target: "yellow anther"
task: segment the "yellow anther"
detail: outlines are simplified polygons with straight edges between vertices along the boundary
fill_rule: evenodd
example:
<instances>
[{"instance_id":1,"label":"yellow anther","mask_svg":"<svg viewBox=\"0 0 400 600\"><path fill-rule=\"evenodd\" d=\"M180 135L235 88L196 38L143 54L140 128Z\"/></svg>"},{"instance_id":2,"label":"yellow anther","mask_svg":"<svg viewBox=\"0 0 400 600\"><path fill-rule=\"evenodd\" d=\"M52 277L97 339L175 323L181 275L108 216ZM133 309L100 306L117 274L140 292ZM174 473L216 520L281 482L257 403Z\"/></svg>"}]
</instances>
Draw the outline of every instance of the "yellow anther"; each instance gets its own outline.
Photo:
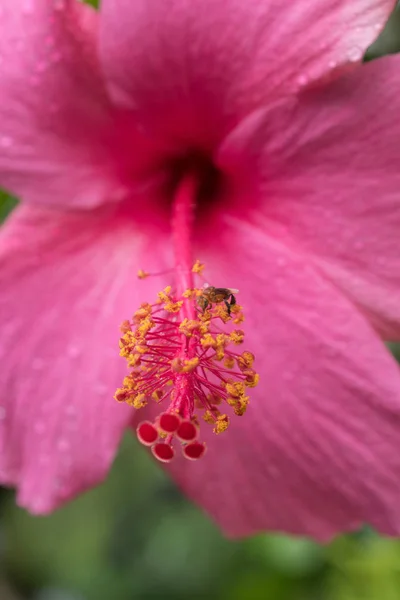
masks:
<instances>
[{"instance_id":1,"label":"yellow anther","mask_svg":"<svg viewBox=\"0 0 400 600\"><path fill-rule=\"evenodd\" d=\"M141 361L141 355L138 353L134 353L136 354L130 354L128 358L128 364L130 367L134 367L140 365Z\"/></svg>"},{"instance_id":2,"label":"yellow anther","mask_svg":"<svg viewBox=\"0 0 400 600\"><path fill-rule=\"evenodd\" d=\"M203 415L203 418L206 423L210 424L214 424L216 420L214 415L213 414L210 410L206 410Z\"/></svg>"},{"instance_id":3,"label":"yellow anther","mask_svg":"<svg viewBox=\"0 0 400 600\"><path fill-rule=\"evenodd\" d=\"M128 320L124 320L121 324L120 329L121 332L125 334L126 332L131 331L131 326Z\"/></svg>"},{"instance_id":4,"label":"yellow anther","mask_svg":"<svg viewBox=\"0 0 400 600\"><path fill-rule=\"evenodd\" d=\"M237 364L240 370L245 370L252 367L253 364L255 359L254 355L250 352L248 351L244 351L237 359Z\"/></svg>"},{"instance_id":5,"label":"yellow anther","mask_svg":"<svg viewBox=\"0 0 400 600\"><path fill-rule=\"evenodd\" d=\"M132 399L127 400L127 404L134 407L135 409L139 409L144 407L147 403L146 399L145 394L138 394L137 396Z\"/></svg>"},{"instance_id":6,"label":"yellow anther","mask_svg":"<svg viewBox=\"0 0 400 600\"><path fill-rule=\"evenodd\" d=\"M183 291L182 297L189 299L195 298L197 295L197 290L195 289L187 289L184 293Z\"/></svg>"},{"instance_id":7,"label":"yellow anther","mask_svg":"<svg viewBox=\"0 0 400 600\"><path fill-rule=\"evenodd\" d=\"M242 372L246 375L246 379L245 383L246 387L256 387L259 382L260 377L258 373L251 369L247 370L249 371L244 371Z\"/></svg>"},{"instance_id":8,"label":"yellow anther","mask_svg":"<svg viewBox=\"0 0 400 600\"><path fill-rule=\"evenodd\" d=\"M147 346L145 345L136 344L134 348L137 353L141 354L145 354L148 350Z\"/></svg>"},{"instance_id":9,"label":"yellow anther","mask_svg":"<svg viewBox=\"0 0 400 600\"><path fill-rule=\"evenodd\" d=\"M184 361L184 365L182 369L182 372L186 373L191 372L196 369L200 361L198 357L195 357L191 359L187 359Z\"/></svg>"},{"instance_id":10,"label":"yellow anther","mask_svg":"<svg viewBox=\"0 0 400 600\"><path fill-rule=\"evenodd\" d=\"M123 387L128 389L133 390L134 389L136 385L134 381L131 376L128 375L124 377L123 382Z\"/></svg>"},{"instance_id":11,"label":"yellow anther","mask_svg":"<svg viewBox=\"0 0 400 600\"><path fill-rule=\"evenodd\" d=\"M198 260L196 260L196 261L192 268L192 272L197 274L201 274L203 272L205 265Z\"/></svg>"},{"instance_id":12,"label":"yellow anther","mask_svg":"<svg viewBox=\"0 0 400 600\"><path fill-rule=\"evenodd\" d=\"M235 359L232 357L226 357L224 361L224 366L229 369L233 369L235 365Z\"/></svg>"},{"instance_id":13,"label":"yellow anther","mask_svg":"<svg viewBox=\"0 0 400 600\"><path fill-rule=\"evenodd\" d=\"M158 297L160 302L167 302L171 300L170 296L171 290L171 286L168 286L158 293Z\"/></svg>"},{"instance_id":14,"label":"yellow anther","mask_svg":"<svg viewBox=\"0 0 400 600\"><path fill-rule=\"evenodd\" d=\"M215 352L215 358L217 361L221 361L224 359L225 355L224 347L222 346L218 346Z\"/></svg>"},{"instance_id":15,"label":"yellow anther","mask_svg":"<svg viewBox=\"0 0 400 600\"><path fill-rule=\"evenodd\" d=\"M221 333L219 334L217 334L216 339L217 345L225 347L229 342L230 338L231 337L225 334Z\"/></svg>"},{"instance_id":16,"label":"yellow anther","mask_svg":"<svg viewBox=\"0 0 400 600\"><path fill-rule=\"evenodd\" d=\"M238 400L236 405L234 408L234 413L238 416L243 416L246 411L248 403L249 403L249 397L244 396L246 397L241 398Z\"/></svg>"},{"instance_id":17,"label":"yellow anther","mask_svg":"<svg viewBox=\"0 0 400 600\"><path fill-rule=\"evenodd\" d=\"M152 308L150 304L146 304L148 305L142 305L140 309L139 309L134 313L133 318L136 323L138 323L145 319L151 315Z\"/></svg>"},{"instance_id":18,"label":"yellow anther","mask_svg":"<svg viewBox=\"0 0 400 600\"><path fill-rule=\"evenodd\" d=\"M150 274L149 273L144 271L145 270L140 269L137 274L137 275L139 279L143 279L147 278Z\"/></svg>"},{"instance_id":19,"label":"yellow anther","mask_svg":"<svg viewBox=\"0 0 400 600\"><path fill-rule=\"evenodd\" d=\"M129 391L124 388L118 388L115 393L114 395L114 399L118 402L126 402L129 395Z\"/></svg>"},{"instance_id":20,"label":"yellow anther","mask_svg":"<svg viewBox=\"0 0 400 600\"><path fill-rule=\"evenodd\" d=\"M178 313L182 307L183 303L183 301L172 302L170 300L166 302L164 308L167 312L174 313Z\"/></svg>"},{"instance_id":21,"label":"yellow anther","mask_svg":"<svg viewBox=\"0 0 400 600\"><path fill-rule=\"evenodd\" d=\"M213 310L214 316L221 318L221 320L225 323L226 323L231 320L231 318L225 305L221 304L214 306Z\"/></svg>"},{"instance_id":22,"label":"yellow anther","mask_svg":"<svg viewBox=\"0 0 400 600\"><path fill-rule=\"evenodd\" d=\"M241 330L235 330L231 332L230 336L230 340L235 344L239 344L243 343L244 339L244 332Z\"/></svg>"},{"instance_id":23,"label":"yellow anther","mask_svg":"<svg viewBox=\"0 0 400 600\"><path fill-rule=\"evenodd\" d=\"M228 394L234 398L239 398L244 396L245 392L245 384L242 382L235 381L237 382L228 382L226 385L226 390Z\"/></svg>"},{"instance_id":24,"label":"yellow anther","mask_svg":"<svg viewBox=\"0 0 400 600\"><path fill-rule=\"evenodd\" d=\"M213 336L210 333L206 333L201 339L200 341L201 345L205 348L214 348L214 350L217 346L217 343Z\"/></svg>"},{"instance_id":25,"label":"yellow anther","mask_svg":"<svg viewBox=\"0 0 400 600\"><path fill-rule=\"evenodd\" d=\"M220 414L216 419L215 426L213 430L214 434L219 434L223 432L228 428L229 424L229 419L227 415L225 414Z\"/></svg>"},{"instance_id":26,"label":"yellow anther","mask_svg":"<svg viewBox=\"0 0 400 600\"><path fill-rule=\"evenodd\" d=\"M151 396L153 400L154 399L157 402L161 399L163 395L163 391L161 390L157 390L153 392Z\"/></svg>"},{"instance_id":27,"label":"yellow anther","mask_svg":"<svg viewBox=\"0 0 400 600\"><path fill-rule=\"evenodd\" d=\"M233 320L234 325L235 324L239 324L243 323L245 319L243 313L239 313Z\"/></svg>"},{"instance_id":28,"label":"yellow anther","mask_svg":"<svg viewBox=\"0 0 400 600\"><path fill-rule=\"evenodd\" d=\"M147 318L143 320L139 326L137 328L138 337L143 339L146 335L155 325L154 321L149 317L147 317Z\"/></svg>"}]
</instances>

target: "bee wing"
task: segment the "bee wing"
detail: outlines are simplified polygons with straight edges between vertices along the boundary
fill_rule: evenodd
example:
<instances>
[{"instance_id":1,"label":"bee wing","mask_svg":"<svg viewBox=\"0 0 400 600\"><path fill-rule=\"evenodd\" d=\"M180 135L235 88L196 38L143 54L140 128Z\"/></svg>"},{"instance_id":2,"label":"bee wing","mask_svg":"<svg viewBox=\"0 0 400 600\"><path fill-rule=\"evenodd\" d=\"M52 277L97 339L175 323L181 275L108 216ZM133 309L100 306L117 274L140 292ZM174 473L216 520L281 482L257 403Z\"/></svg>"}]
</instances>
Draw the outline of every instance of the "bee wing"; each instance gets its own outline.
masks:
<instances>
[{"instance_id":1,"label":"bee wing","mask_svg":"<svg viewBox=\"0 0 400 600\"><path fill-rule=\"evenodd\" d=\"M227 288L229 291L230 292L234 294L238 293L240 291L237 289L231 288Z\"/></svg>"}]
</instances>

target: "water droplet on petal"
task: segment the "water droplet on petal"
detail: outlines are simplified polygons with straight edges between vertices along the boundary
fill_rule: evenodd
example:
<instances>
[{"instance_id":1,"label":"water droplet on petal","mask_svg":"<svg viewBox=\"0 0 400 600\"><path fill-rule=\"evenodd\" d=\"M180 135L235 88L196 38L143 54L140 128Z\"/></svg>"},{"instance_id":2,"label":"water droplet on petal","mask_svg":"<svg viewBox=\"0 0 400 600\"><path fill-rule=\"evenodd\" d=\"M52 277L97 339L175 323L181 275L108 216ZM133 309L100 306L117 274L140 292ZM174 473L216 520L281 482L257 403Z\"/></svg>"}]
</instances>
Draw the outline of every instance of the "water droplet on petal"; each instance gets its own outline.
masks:
<instances>
[{"instance_id":1,"label":"water droplet on petal","mask_svg":"<svg viewBox=\"0 0 400 600\"><path fill-rule=\"evenodd\" d=\"M72 345L67 348L67 353L70 358L78 358L81 354L81 350L76 346L75 346Z\"/></svg>"},{"instance_id":2,"label":"water droplet on petal","mask_svg":"<svg viewBox=\"0 0 400 600\"><path fill-rule=\"evenodd\" d=\"M22 8L22 12L27 15L33 13L34 9L34 0L25 0L25 1Z\"/></svg>"},{"instance_id":3,"label":"water droplet on petal","mask_svg":"<svg viewBox=\"0 0 400 600\"><path fill-rule=\"evenodd\" d=\"M297 79L297 83L302 87L306 85L308 81L308 79L306 75L302 74L300 75L299 75Z\"/></svg>"},{"instance_id":4,"label":"water droplet on petal","mask_svg":"<svg viewBox=\"0 0 400 600\"><path fill-rule=\"evenodd\" d=\"M347 55L348 59L353 62L355 62L359 61L362 57L362 53L361 49L357 47L352 47L354 48L350 49Z\"/></svg>"},{"instance_id":5,"label":"water droplet on petal","mask_svg":"<svg viewBox=\"0 0 400 600\"><path fill-rule=\"evenodd\" d=\"M12 138L6 135L2 135L4 136L0 136L0 146L3 148L8 148L12 146L13 142Z\"/></svg>"},{"instance_id":6,"label":"water droplet on petal","mask_svg":"<svg viewBox=\"0 0 400 600\"><path fill-rule=\"evenodd\" d=\"M6 417L6 408L4 406L0 406L0 420L4 420Z\"/></svg>"},{"instance_id":7,"label":"water droplet on petal","mask_svg":"<svg viewBox=\"0 0 400 600\"><path fill-rule=\"evenodd\" d=\"M58 441L57 445L58 449L62 452L64 452L68 451L70 447L69 442L65 439L62 438Z\"/></svg>"}]
</instances>

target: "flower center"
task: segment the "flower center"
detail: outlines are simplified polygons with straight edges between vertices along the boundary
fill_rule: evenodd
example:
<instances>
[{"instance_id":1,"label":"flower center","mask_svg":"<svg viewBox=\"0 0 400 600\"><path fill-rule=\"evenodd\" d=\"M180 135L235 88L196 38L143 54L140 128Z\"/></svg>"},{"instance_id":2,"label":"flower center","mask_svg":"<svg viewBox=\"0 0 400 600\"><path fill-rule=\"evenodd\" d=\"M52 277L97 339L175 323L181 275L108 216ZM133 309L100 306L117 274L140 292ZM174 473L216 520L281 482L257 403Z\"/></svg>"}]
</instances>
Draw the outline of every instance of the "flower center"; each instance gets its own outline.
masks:
<instances>
[{"instance_id":1,"label":"flower center","mask_svg":"<svg viewBox=\"0 0 400 600\"><path fill-rule=\"evenodd\" d=\"M244 332L234 327L244 321L242 309L236 302L236 290L221 287L198 285L204 266L199 261L193 262L191 251L191 237L196 201L201 193L197 171L188 170L175 187L172 224L175 256L175 285L164 288L153 303L143 303L130 320L123 323L120 344L121 354L127 361L131 371L115 394L116 400L140 409L150 402L156 402L160 407L160 413L154 422L142 421L137 428L137 435L140 442L151 447L154 456L161 461L168 462L173 458L178 445L187 459L195 460L203 456L206 446L200 439L200 419L212 425L214 433L218 434L226 430L229 424L229 412L239 416L243 416L249 401L246 389L257 385L259 377L253 369L254 356L248 351L238 352L236 348L244 343ZM140 279L148 275L140 271Z\"/></svg>"}]
</instances>

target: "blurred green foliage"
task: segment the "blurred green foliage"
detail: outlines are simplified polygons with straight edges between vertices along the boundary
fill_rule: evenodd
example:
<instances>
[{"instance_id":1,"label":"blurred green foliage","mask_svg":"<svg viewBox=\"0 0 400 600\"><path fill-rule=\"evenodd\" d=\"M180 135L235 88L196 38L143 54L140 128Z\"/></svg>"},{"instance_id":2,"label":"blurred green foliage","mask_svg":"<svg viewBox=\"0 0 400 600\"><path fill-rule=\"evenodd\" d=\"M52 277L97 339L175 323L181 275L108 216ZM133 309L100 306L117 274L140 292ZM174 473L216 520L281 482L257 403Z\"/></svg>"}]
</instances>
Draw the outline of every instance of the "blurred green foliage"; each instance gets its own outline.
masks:
<instances>
[{"instance_id":1,"label":"blurred green foliage","mask_svg":"<svg viewBox=\"0 0 400 600\"><path fill-rule=\"evenodd\" d=\"M281 535L260 535L247 540L235 541L225 539L211 521L181 495L168 478L131 436L127 436L115 465L106 483L91 491L49 517L33 517L15 506L12 492L4 492L1 505L2 557L3 576L11 581L18 598L39 598L38 591L48 589L47 600L57 600L59 591L69 592L71 600L140 600L150 598L165 600L186 600L192 598L251 600L270 598L274 600L398 600L400 587L400 543L382 538L367 530L355 535L342 537L325 547L306 539L297 539Z\"/></svg>"},{"instance_id":2,"label":"blurred green foliage","mask_svg":"<svg viewBox=\"0 0 400 600\"><path fill-rule=\"evenodd\" d=\"M184 600L192 598L247 600L398 600L400 596L400 542L382 538L367 529L357 534L342 537L325 547L308 540L279 535L260 535L248 540L237 541L227 540L202 512L187 501L132 437L127 436L110 476L105 483L48 517L36 518L16 507L13 493L5 490L0 496L0 600L125 600L136 599ZM367 53L367 59L400 50L400 11L392 16L385 32ZM0 191L0 222L16 206L16 200ZM391 345L391 350L400 359L399 346ZM97 0L89 0L90 5L98 6Z\"/></svg>"}]
</instances>

